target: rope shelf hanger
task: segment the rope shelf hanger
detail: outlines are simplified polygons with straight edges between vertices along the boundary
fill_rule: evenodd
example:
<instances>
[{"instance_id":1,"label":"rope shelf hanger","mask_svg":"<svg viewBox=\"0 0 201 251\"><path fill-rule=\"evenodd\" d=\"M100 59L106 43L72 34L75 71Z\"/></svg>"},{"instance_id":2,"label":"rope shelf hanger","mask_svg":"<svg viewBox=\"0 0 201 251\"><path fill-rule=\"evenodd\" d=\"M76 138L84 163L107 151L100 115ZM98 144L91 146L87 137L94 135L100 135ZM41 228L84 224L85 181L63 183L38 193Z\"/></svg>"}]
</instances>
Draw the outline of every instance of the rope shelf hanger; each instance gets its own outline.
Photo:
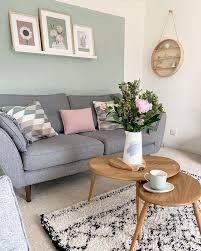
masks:
<instances>
[{"instance_id":1,"label":"rope shelf hanger","mask_svg":"<svg viewBox=\"0 0 201 251\"><path fill-rule=\"evenodd\" d=\"M173 25L175 34L176 36L176 40L179 41L178 33L176 28L176 24L173 12L173 10L169 10L169 11L166 22L164 24L161 34L159 42L163 40L162 39L164 36L165 30L166 30L169 19L171 18L172 20Z\"/></svg>"},{"instance_id":2,"label":"rope shelf hanger","mask_svg":"<svg viewBox=\"0 0 201 251\"><path fill-rule=\"evenodd\" d=\"M167 77L171 76L177 72L181 66L182 65L184 56L183 49L180 42L179 41L178 33L176 28L176 24L174 16L173 10L169 10L168 16L166 21L163 27L159 41L152 54L151 61L152 70L160 77ZM174 31L176 36L176 40L169 38L164 39L164 34L168 24L169 18L171 18L173 23Z\"/></svg>"}]
</instances>

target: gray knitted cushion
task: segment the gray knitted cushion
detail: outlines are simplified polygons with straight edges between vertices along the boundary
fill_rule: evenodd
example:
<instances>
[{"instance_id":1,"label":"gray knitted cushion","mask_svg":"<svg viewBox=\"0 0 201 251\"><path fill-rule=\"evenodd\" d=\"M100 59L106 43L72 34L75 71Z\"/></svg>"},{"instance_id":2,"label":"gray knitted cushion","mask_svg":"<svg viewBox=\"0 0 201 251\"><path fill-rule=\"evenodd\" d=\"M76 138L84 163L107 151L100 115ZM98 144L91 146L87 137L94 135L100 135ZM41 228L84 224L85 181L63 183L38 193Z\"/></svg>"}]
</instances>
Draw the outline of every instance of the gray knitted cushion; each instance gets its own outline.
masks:
<instances>
[{"instance_id":1,"label":"gray knitted cushion","mask_svg":"<svg viewBox=\"0 0 201 251\"><path fill-rule=\"evenodd\" d=\"M23 135L15 119L14 119L10 116L3 112L0 112L0 127L5 131L6 131L13 141L20 152L26 152L27 150L27 141Z\"/></svg>"}]
</instances>

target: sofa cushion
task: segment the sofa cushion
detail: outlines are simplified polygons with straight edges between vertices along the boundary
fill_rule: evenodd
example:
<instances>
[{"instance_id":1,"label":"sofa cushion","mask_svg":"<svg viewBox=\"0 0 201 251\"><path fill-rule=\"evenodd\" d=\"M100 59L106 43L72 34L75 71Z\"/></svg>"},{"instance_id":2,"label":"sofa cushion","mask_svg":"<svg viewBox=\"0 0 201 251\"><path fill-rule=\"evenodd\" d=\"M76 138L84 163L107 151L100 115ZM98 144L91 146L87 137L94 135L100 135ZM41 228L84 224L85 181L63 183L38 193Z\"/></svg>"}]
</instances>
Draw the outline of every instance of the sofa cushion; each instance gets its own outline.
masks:
<instances>
[{"instance_id":1,"label":"sofa cushion","mask_svg":"<svg viewBox=\"0 0 201 251\"><path fill-rule=\"evenodd\" d=\"M93 132L85 132L80 134L86 136L100 140L104 145L104 154L108 155L111 154L122 152L123 152L125 140L125 133L123 129L118 129L114 130L106 131L101 131L97 130Z\"/></svg>"},{"instance_id":2,"label":"sofa cushion","mask_svg":"<svg viewBox=\"0 0 201 251\"><path fill-rule=\"evenodd\" d=\"M34 142L43 138L56 136L57 134L53 128L52 128L51 124L48 119L46 114L41 106L40 102L36 101L33 102L33 103L27 106L7 106L2 108L3 111L8 112L6 113L14 118L15 118L21 130L26 138L28 142Z\"/></svg>"},{"instance_id":3,"label":"sofa cushion","mask_svg":"<svg viewBox=\"0 0 201 251\"><path fill-rule=\"evenodd\" d=\"M82 135L100 140L104 145L104 154L108 155L111 154L122 152L123 152L124 148L125 140L125 134L124 129L115 129L117 130L105 131L99 131L97 130L93 132L86 132L79 134ZM142 142L143 146L154 144L155 140L155 132L154 132L149 135L144 133L142 135Z\"/></svg>"},{"instance_id":4,"label":"sofa cushion","mask_svg":"<svg viewBox=\"0 0 201 251\"><path fill-rule=\"evenodd\" d=\"M95 95L87 96L74 95L68 96L71 110L72 109L78 109L91 107L93 116L94 124L96 128L98 127L97 116L94 108L93 101L111 101L113 96L120 96L120 94L108 94L110 95L106 95L94 96Z\"/></svg>"},{"instance_id":5,"label":"sofa cushion","mask_svg":"<svg viewBox=\"0 0 201 251\"><path fill-rule=\"evenodd\" d=\"M27 141L23 135L15 119L14 119L10 116L5 113L1 112L0 113L0 128L1 128L8 133L8 134L11 138L15 144L17 148L20 152L24 152L27 151Z\"/></svg>"},{"instance_id":6,"label":"sofa cushion","mask_svg":"<svg viewBox=\"0 0 201 251\"><path fill-rule=\"evenodd\" d=\"M156 131L150 131L150 132L149 134L145 132L142 133L142 143L144 146L147 145L154 144L156 142L157 138L157 136L158 136Z\"/></svg>"},{"instance_id":7,"label":"sofa cushion","mask_svg":"<svg viewBox=\"0 0 201 251\"><path fill-rule=\"evenodd\" d=\"M114 105L115 107L114 101L103 102L97 101L93 101L94 107L95 110L97 115L98 129L101 130L113 130L122 128L124 127L120 124L116 123L111 112L114 112ZM110 114L109 112L110 110Z\"/></svg>"},{"instance_id":8,"label":"sofa cushion","mask_svg":"<svg viewBox=\"0 0 201 251\"><path fill-rule=\"evenodd\" d=\"M19 251L26 251L30 250L28 242L24 228L20 211L18 204L12 185L11 180L6 176L0 176L0 186L1 190L0 195L0 250L4 251L8 250Z\"/></svg>"},{"instance_id":9,"label":"sofa cushion","mask_svg":"<svg viewBox=\"0 0 201 251\"><path fill-rule=\"evenodd\" d=\"M99 141L95 139L75 134L69 135L59 134L61 135L56 136L52 138L45 139L35 142L28 147L27 152L23 153L22 156L23 161L25 170L37 170L54 166L61 165L81 160L85 160L103 154L104 150L104 145Z\"/></svg>"},{"instance_id":10,"label":"sofa cushion","mask_svg":"<svg viewBox=\"0 0 201 251\"><path fill-rule=\"evenodd\" d=\"M61 110L60 112L64 127L64 133L66 134L70 134L84 132L91 131L95 131L91 108L83 108L85 109L66 110Z\"/></svg>"},{"instance_id":11,"label":"sofa cushion","mask_svg":"<svg viewBox=\"0 0 201 251\"><path fill-rule=\"evenodd\" d=\"M69 105L68 100L65 94L42 95L16 95L4 94L0 94L0 107L5 106L24 106L28 105L34 101L39 101L45 112L53 128L59 133L63 132L63 126L59 112L59 110L64 109L69 109Z\"/></svg>"}]
</instances>

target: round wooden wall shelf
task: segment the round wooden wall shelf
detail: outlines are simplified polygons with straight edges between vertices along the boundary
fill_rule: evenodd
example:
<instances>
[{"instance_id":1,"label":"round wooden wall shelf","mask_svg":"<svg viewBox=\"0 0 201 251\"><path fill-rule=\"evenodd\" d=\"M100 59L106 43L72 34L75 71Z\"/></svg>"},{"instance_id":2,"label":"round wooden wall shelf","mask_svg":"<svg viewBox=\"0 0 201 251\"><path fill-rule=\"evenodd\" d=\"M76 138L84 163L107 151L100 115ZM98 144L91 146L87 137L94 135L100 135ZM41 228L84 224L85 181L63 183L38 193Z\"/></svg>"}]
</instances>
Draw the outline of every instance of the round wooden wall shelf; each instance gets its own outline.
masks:
<instances>
[{"instance_id":1,"label":"round wooden wall shelf","mask_svg":"<svg viewBox=\"0 0 201 251\"><path fill-rule=\"evenodd\" d=\"M172 75L176 73L182 65L184 56L183 49L180 43L175 40L171 39L166 39L162 41L156 46L156 47L153 52L151 60L152 69L158 76L163 77L167 77Z\"/></svg>"}]
</instances>

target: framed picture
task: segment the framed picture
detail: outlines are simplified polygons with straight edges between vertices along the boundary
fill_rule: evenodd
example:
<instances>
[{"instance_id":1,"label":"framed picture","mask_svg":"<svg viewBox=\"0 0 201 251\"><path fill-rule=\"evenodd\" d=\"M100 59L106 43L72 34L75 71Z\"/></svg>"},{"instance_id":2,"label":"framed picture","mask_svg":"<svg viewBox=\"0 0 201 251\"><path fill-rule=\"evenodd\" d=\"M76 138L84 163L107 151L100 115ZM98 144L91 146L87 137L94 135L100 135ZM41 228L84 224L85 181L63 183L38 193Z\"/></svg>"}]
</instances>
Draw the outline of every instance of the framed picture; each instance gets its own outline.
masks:
<instances>
[{"instance_id":1,"label":"framed picture","mask_svg":"<svg viewBox=\"0 0 201 251\"><path fill-rule=\"evenodd\" d=\"M75 53L78 54L94 56L94 43L93 32L92 28L84 26L74 25L73 27L74 39Z\"/></svg>"},{"instance_id":2,"label":"framed picture","mask_svg":"<svg viewBox=\"0 0 201 251\"><path fill-rule=\"evenodd\" d=\"M40 16L41 33L43 48L45 51L62 53L69 54L73 54L73 49L72 32L71 19L69 15L64 14L46 10L42 9L39 10Z\"/></svg>"},{"instance_id":3,"label":"framed picture","mask_svg":"<svg viewBox=\"0 0 201 251\"><path fill-rule=\"evenodd\" d=\"M38 18L34 16L31 16L10 11L9 13L11 30L13 46L15 50L20 51L31 51L29 52L41 51L41 44L39 27Z\"/></svg>"}]
</instances>

